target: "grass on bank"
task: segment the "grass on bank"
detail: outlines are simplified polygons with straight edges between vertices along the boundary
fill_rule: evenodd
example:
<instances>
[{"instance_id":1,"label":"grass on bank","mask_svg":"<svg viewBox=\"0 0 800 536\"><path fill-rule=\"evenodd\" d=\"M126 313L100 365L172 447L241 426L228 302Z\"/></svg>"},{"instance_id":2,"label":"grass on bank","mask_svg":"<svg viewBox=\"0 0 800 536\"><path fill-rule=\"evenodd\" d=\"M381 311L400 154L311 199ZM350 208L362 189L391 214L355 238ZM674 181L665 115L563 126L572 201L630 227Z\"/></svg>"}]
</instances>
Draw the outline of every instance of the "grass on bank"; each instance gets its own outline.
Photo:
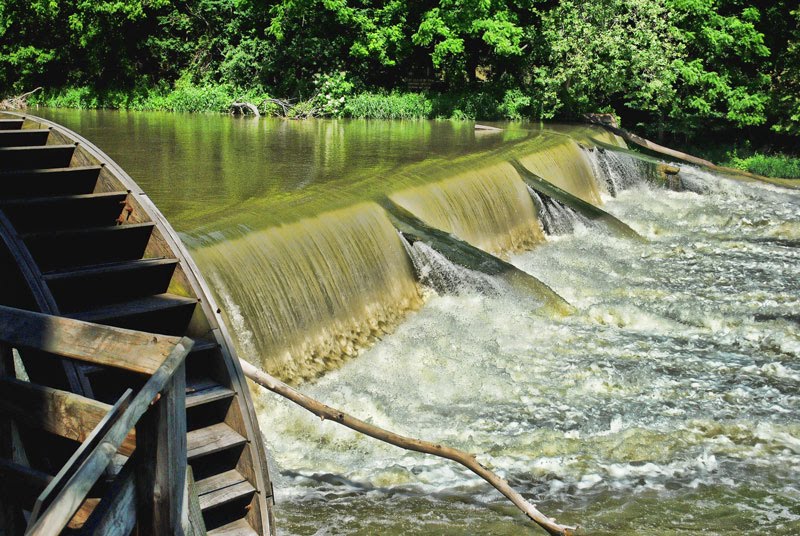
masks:
<instances>
[{"instance_id":1,"label":"grass on bank","mask_svg":"<svg viewBox=\"0 0 800 536\"><path fill-rule=\"evenodd\" d=\"M746 158L734 157L728 163L730 166L760 175L777 178L800 179L800 158L782 154L768 154L756 153Z\"/></svg>"}]
</instances>

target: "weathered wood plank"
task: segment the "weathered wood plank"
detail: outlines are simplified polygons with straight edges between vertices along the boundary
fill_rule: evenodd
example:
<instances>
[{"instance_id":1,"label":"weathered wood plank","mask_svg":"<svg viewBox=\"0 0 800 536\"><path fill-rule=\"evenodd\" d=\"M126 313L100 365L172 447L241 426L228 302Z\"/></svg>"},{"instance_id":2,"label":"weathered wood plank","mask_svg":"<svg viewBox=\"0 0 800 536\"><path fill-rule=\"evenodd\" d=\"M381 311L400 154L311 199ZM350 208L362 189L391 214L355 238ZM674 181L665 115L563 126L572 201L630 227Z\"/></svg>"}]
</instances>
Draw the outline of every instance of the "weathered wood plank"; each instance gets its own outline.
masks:
<instances>
[{"instance_id":1,"label":"weathered wood plank","mask_svg":"<svg viewBox=\"0 0 800 536\"><path fill-rule=\"evenodd\" d=\"M27 247L43 272L59 269L95 264L133 260L142 258L154 224L150 223L143 224L97 227L83 229L61 230L24 234L23 238Z\"/></svg>"},{"instance_id":2,"label":"weathered wood plank","mask_svg":"<svg viewBox=\"0 0 800 536\"><path fill-rule=\"evenodd\" d=\"M67 528L74 530L82 528L87 520L98 506L101 500L97 498L86 498L73 516L69 521L67 525Z\"/></svg>"},{"instance_id":3,"label":"weathered wood plank","mask_svg":"<svg viewBox=\"0 0 800 536\"><path fill-rule=\"evenodd\" d=\"M258 534L249 524L245 519L240 519L238 520L208 532L208 536L257 536Z\"/></svg>"},{"instance_id":4,"label":"weathered wood plank","mask_svg":"<svg viewBox=\"0 0 800 536\"><path fill-rule=\"evenodd\" d=\"M133 400L123 409L130 397L123 396L93 434L86 440L40 497L31 516L31 526L26 534L40 536L59 533L80 506L89 491L108 465L129 432L151 406L158 394L169 382L177 370L183 366L185 358L193 343L192 339L182 338L160 368L155 372Z\"/></svg>"},{"instance_id":5,"label":"weathered wood plank","mask_svg":"<svg viewBox=\"0 0 800 536\"><path fill-rule=\"evenodd\" d=\"M60 532L81 505L86 495L111 461L113 445L105 440L110 431L117 427L130 406L132 392L129 388L107 414L98 426L80 446L38 498L31 514L30 523L31 527L25 534L48 534Z\"/></svg>"},{"instance_id":6,"label":"weathered wood plank","mask_svg":"<svg viewBox=\"0 0 800 536\"><path fill-rule=\"evenodd\" d=\"M39 429L80 442L84 441L112 408L110 405L72 393L10 378L0 378L0 411L18 421L32 428ZM136 447L135 435L132 431L124 441L120 452L129 456Z\"/></svg>"},{"instance_id":7,"label":"weathered wood plank","mask_svg":"<svg viewBox=\"0 0 800 536\"><path fill-rule=\"evenodd\" d=\"M183 335L186 331L186 327L195 311L198 302L197 298L186 298L170 294L162 294L129 301L122 304L114 304L76 313L71 313L67 316L77 319L154 333L159 333L168 336Z\"/></svg>"},{"instance_id":8,"label":"weathered wood plank","mask_svg":"<svg viewBox=\"0 0 800 536\"><path fill-rule=\"evenodd\" d=\"M224 488L218 489L200 496L199 498L201 509L204 511L236 500L248 498L255 492L255 488L247 481L242 481L238 483Z\"/></svg>"},{"instance_id":9,"label":"weathered wood plank","mask_svg":"<svg viewBox=\"0 0 800 536\"><path fill-rule=\"evenodd\" d=\"M0 129L5 130L16 130L21 129L25 119L0 119Z\"/></svg>"},{"instance_id":10,"label":"weathered wood plank","mask_svg":"<svg viewBox=\"0 0 800 536\"><path fill-rule=\"evenodd\" d=\"M127 462L117 477L106 495L83 526L79 534L86 536L94 535L113 536L129 536L136 523L136 491L134 473L136 462L134 457Z\"/></svg>"},{"instance_id":11,"label":"weathered wood plank","mask_svg":"<svg viewBox=\"0 0 800 536\"><path fill-rule=\"evenodd\" d=\"M207 533L198 496L198 490L194 479L192 467L187 466L183 520L183 529L186 536L205 536Z\"/></svg>"},{"instance_id":12,"label":"weathered wood plank","mask_svg":"<svg viewBox=\"0 0 800 536\"><path fill-rule=\"evenodd\" d=\"M72 158L75 147L74 145L47 145L39 147L0 147L0 171L8 171L22 169L30 169L64 167L68 167Z\"/></svg>"},{"instance_id":13,"label":"weathered wood plank","mask_svg":"<svg viewBox=\"0 0 800 536\"><path fill-rule=\"evenodd\" d=\"M10 418L0 415L0 455L10 471L0 471L0 496L4 496L0 503L0 514L3 519L3 527L7 534L21 534L27 525L21 508L30 508L36 497L47 484L49 475L44 475L41 489L37 485L28 493L16 482L14 476L8 473L18 468L24 468L28 466L18 463L24 461L20 451L21 447L18 432L16 425ZM0 376L7 377L15 377L15 370L13 352L9 345L0 344ZM26 484L32 482L36 479L36 475L30 476L26 474L22 479ZM23 507L15 501L26 503Z\"/></svg>"},{"instance_id":14,"label":"weathered wood plank","mask_svg":"<svg viewBox=\"0 0 800 536\"><path fill-rule=\"evenodd\" d=\"M40 146L46 143L50 131L47 129L27 129L23 130L0 130L0 147L25 146Z\"/></svg>"},{"instance_id":15,"label":"weathered wood plank","mask_svg":"<svg viewBox=\"0 0 800 536\"><path fill-rule=\"evenodd\" d=\"M160 400L146 412L136 426L137 434L137 456L138 466L136 479L137 489L137 525L140 534L180 534L182 530L181 519L187 462L186 453L185 376L185 365L181 364L161 391Z\"/></svg>"},{"instance_id":16,"label":"weathered wood plank","mask_svg":"<svg viewBox=\"0 0 800 536\"><path fill-rule=\"evenodd\" d=\"M0 205L19 232L24 233L71 228L75 229L96 226L114 225L122 213L128 196L127 192L107 192L86 194L0 199Z\"/></svg>"},{"instance_id":17,"label":"weathered wood plank","mask_svg":"<svg viewBox=\"0 0 800 536\"><path fill-rule=\"evenodd\" d=\"M235 391L210 380L206 379L201 379L187 385L186 407L189 408L222 400L235 396Z\"/></svg>"},{"instance_id":18,"label":"weathered wood plank","mask_svg":"<svg viewBox=\"0 0 800 536\"><path fill-rule=\"evenodd\" d=\"M218 490L238 484L246 481L244 476L234 469L201 480L196 483L198 496L202 496Z\"/></svg>"},{"instance_id":19,"label":"weathered wood plank","mask_svg":"<svg viewBox=\"0 0 800 536\"><path fill-rule=\"evenodd\" d=\"M93 191L101 168L97 166L89 167L55 168L0 173L0 193L4 197L31 197L54 196L88 194Z\"/></svg>"},{"instance_id":20,"label":"weathered wood plank","mask_svg":"<svg viewBox=\"0 0 800 536\"><path fill-rule=\"evenodd\" d=\"M188 455L189 459L193 459L202 456L245 444L248 440L223 423L219 423L211 426L192 431L187 434L187 441Z\"/></svg>"},{"instance_id":21,"label":"weathered wood plank","mask_svg":"<svg viewBox=\"0 0 800 536\"><path fill-rule=\"evenodd\" d=\"M165 360L180 339L175 337L148 334L125 329L98 325L76 320L52 316L0 306L0 341L4 342L16 347L27 347L95 364L116 367L144 374L153 374Z\"/></svg>"}]
</instances>

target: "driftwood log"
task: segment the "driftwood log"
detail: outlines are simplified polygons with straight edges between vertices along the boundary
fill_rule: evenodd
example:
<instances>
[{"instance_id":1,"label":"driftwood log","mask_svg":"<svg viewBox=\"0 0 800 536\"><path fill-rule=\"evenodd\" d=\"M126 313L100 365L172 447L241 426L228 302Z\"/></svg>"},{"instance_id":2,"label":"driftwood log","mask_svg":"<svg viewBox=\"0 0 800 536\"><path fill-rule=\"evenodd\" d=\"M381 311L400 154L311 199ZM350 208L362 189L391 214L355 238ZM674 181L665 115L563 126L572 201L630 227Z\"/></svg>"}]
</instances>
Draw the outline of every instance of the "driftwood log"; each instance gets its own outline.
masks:
<instances>
[{"instance_id":1,"label":"driftwood log","mask_svg":"<svg viewBox=\"0 0 800 536\"><path fill-rule=\"evenodd\" d=\"M457 449L404 436L379 428L322 403L303 394L244 360L239 360L245 375L259 385L291 401L324 420L331 420L358 432L407 450L430 454L457 462L485 480L506 497L529 518L550 534L565 536L573 534L576 528L562 525L541 513L520 494L513 489L506 481L479 463L473 455Z\"/></svg>"},{"instance_id":2,"label":"driftwood log","mask_svg":"<svg viewBox=\"0 0 800 536\"><path fill-rule=\"evenodd\" d=\"M765 182L795 189L800 189L799 185L789 179L772 178L725 166L719 166L710 161L661 145L639 136L617 126L615 122L608 121L604 116L610 114L591 114L583 117L589 122L600 126L629 142L654 152L729 175L736 175L761 182Z\"/></svg>"},{"instance_id":3,"label":"driftwood log","mask_svg":"<svg viewBox=\"0 0 800 536\"><path fill-rule=\"evenodd\" d=\"M247 102L235 102L230 105L231 113L234 115L247 115L247 110L256 117L260 117L260 113L257 106L251 103Z\"/></svg>"},{"instance_id":4,"label":"driftwood log","mask_svg":"<svg viewBox=\"0 0 800 536\"><path fill-rule=\"evenodd\" d=\"M27 97L43 89L42 87L38 87L33 90L22 94L18 96L10 97L3 99L0 103L0 110L21 110L27 108Z\"/></svg>"}]
</instances>

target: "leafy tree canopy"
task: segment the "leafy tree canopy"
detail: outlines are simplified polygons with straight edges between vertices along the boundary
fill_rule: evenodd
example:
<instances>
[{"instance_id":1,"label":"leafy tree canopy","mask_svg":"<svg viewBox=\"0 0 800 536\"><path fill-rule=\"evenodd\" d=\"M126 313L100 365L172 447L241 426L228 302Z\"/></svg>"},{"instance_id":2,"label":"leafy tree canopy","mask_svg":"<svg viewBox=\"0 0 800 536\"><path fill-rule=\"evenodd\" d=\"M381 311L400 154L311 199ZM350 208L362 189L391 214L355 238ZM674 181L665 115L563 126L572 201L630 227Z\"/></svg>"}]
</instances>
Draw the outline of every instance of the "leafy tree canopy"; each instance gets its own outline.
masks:
<instances>
[{"instance_id":1,"label":"leafy tree canopy","mask_svg":"<svg viewBox=\"0 0 800 536\"><path fill-rule=\"evenodd\" d=\"M245 90L263 89L283 96L308 98L324 90L341 100L351 92L406 89L409 79L424 79L432 90L492 96L510 116L540 118L574 117L587 112L606 111L621 115L625 121L650 125L661 131L689 133L701 130L749 127L800 135L800 13L796 1L688 0L374 0L7 0L0 4L0 88L5 94L41 85L52 88L80 85L113 89L173 87L179 83L221 84Z\"/></svg>"}]
</instances>

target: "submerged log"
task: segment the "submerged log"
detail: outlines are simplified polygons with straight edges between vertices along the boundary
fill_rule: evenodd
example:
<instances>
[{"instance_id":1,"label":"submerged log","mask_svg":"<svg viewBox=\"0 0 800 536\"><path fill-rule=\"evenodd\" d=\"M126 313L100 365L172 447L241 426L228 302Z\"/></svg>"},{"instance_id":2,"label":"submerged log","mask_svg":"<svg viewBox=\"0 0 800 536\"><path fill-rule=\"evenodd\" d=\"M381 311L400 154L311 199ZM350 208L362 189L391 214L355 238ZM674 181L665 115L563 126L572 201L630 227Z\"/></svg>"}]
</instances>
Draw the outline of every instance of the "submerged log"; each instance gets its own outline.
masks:
<instances>
[{"instance_id":1,"label":"submerged log","mask_svg":"<svg viewBox=\"0 0 800 536\"><path fill-rule=\"evenodd\" d=\"M339 410L326 405L296 390L244 360L239 361L246 377L265 388L291 401L324 420L331 420L358 432L404 449L437 456L457 462L485 480L506 497L529 518L550 534L565 536L573 534L576 528L559 524L553 519L546 516L539 511L504 480L478 462L475 456L466 452L446 446L404 436L388 431L351 416Z\"/></svg>"}]
</instances>

